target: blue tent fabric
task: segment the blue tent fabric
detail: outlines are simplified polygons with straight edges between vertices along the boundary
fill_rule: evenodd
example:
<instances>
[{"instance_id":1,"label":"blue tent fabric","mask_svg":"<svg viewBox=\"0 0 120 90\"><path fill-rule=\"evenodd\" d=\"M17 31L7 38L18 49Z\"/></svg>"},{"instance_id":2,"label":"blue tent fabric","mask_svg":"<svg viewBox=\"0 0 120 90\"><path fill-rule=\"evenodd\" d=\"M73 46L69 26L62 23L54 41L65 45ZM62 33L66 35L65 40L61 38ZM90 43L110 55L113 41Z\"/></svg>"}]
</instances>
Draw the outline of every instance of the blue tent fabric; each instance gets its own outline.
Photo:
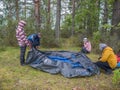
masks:
<instances>
[{"instance_id":1,"label":"blue tent fabric","mask_svg":"<svg viewBox=\"0 0 120 90\"><path fill-rule=\"evenodd\" d=\"M64 57L56 56L48 56L48 58L55 61L59 61L71 64L72 68L79 67L83 68L82 67L82 65L78 62L73 62L70 60Z\"/></svg>"},{"instance_id":2,"label":"blue tent fabric","mask_svg":"<svg viewBox=\"0 0 120 90\"><path fill-rule=\"evenodd\" d=\"M120 67L120 62L118 62L117 65L117 67Z\"/></svg>"},{"instance_id":3,"label":"blue tent fabric","mask_svg":"<svg viewBox=\"0 0 120 90\"><path fill-rule=\"evenodd\" d=\"M79 52L63 51L41 51L33 48L32 51L29 51L27 56L26 63L32 67L37 69L40 70L47 72L51 74L56 74L60 73L61 74L65 77L70 78L74 77L89 76L95 75L100 73L99 68L84 54Z\"/></svg>"}]
</instances>

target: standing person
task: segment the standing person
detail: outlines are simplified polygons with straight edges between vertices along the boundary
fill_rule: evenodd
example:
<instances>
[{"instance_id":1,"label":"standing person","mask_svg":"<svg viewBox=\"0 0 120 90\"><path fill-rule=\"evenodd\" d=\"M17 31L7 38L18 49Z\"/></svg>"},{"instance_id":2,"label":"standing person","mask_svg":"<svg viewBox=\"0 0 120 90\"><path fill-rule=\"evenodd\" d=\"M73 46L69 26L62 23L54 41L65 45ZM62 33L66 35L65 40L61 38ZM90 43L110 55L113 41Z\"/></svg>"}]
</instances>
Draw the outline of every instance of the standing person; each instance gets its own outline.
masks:
<instances>
[{"instance_id":1,"label":"standing person","mask_svg":"<svg viewBox=\"0 0 120 90\"><path fill-rule=\"evenodd\" d=\"M18 41L18 43L20 47L20 63L23 67L25 64L25 55L26 47L29 46L31 50L33 47L37 49L38 49L38 47L40 44L40 33L36 34L32 34L28 36L28 39L27 37L25 31L24 33L24 28L26 24L26 22L22 20L18 23L18 26L16 30L16 37Z\"/></svg>"},{"instance_id":2,"label":"standing person","mask_svg":"<svg viewBox=\"0 0 120 90\"><path fill-rule=\"evenodd\" d=\"M114 53L112 48L107 45L103 43L100 43L99 46L99 48L102 52L102 54L100 58L99 57L99 62L98 60L95 64L99 67L105 71L105 74L112 74L112 71L115 67L116 69L117 63L117 59L115 53Z\"/></svg>"},{"instance_id":3,"label":"standing person","mask_svg":"<svg viewBox=\"0 0 120 90\"><path fill-rule=\"evenodd\" d=\"M27 39L25 31L24 33L24 28L26 24L26 22L22 20L20 21L19 21L16 31L16 37L18 41L18 43L20 47L20 63L23 67L25 64L25 56L26 46L30 46L30 43Z\"/></svg>"},{"instance_id":4,"label":"standing person","mask_svg":"<svg viewBox=\"0 0 120 90\"><path fill-rule=\"evenodd\" d=\"M90 41L86 38L84 38L83 41L83 46L81 52L84 53L90 53L91 51L91 45Z\"/></svg>"}]
</instances>

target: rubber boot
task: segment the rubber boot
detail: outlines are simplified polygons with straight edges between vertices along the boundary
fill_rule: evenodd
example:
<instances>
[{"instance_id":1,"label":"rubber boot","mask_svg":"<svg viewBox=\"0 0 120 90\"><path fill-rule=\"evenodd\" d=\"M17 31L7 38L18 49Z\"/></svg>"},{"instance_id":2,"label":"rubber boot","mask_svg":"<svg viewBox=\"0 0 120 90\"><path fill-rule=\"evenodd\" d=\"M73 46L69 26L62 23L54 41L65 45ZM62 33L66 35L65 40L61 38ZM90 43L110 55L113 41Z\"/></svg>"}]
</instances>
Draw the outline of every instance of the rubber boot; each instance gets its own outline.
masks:
<instances>
[{"instance_id":1,"label":"rubber boot","mask_svg":"<svg viewBox=\"0 0 120 90\"><path fill-rule=\"evenodd\" d=\"M20 63L23 67L25 64L25 58L26 46L22 46L21 48L20 46Z\"/></svg>"}]
</instances>

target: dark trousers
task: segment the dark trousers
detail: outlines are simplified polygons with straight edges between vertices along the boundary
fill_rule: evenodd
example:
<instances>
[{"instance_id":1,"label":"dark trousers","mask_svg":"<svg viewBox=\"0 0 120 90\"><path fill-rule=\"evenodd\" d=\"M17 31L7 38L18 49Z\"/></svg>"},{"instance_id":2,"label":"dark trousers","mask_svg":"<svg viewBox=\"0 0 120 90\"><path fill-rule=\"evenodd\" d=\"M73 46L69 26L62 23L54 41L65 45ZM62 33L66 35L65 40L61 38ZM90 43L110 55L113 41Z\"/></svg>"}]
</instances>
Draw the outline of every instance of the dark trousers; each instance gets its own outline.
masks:
<instances>
[{"instance_id":1,"label":"dark trousers","mask_svg":"<svg viewBox=\"0 0 120 90\"><path fill-rule=\"evenodd\" d=\"M25 58L26 46L21 46L20 49L20 64L24 64L25 62Z\"/></svg>"},{"instance_id":2,"label":"dark trousers","mask_svg":"<svg viewBox=\"0 0 120 90\"><path fill-rule=\"evenodd\" d=\"M83 48L82 46L81 52L86 54L89 53L84 46Z\"/></svg>"},{"instance_id":3,"label":"dark trousers","mask_svg":"<svg viewBox=\"0 0 120 90\"><path fill-rule=\"evenodd\" d=\"M95 63L98 67L106 71L107 72L112 71L112 69L107 62L103 62L99 61Z\"/></svg>"}]
</instances>

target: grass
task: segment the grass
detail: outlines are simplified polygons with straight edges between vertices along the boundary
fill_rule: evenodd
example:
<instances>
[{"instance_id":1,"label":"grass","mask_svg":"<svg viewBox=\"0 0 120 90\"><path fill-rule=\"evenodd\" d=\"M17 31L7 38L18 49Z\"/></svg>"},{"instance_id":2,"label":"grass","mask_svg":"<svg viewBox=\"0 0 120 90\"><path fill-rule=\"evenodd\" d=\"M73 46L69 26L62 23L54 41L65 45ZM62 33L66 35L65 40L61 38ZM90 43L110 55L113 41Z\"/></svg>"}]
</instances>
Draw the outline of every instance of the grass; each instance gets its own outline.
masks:
<instances>
[{"instance_id":1,"label":"grass","mask_svg":"<svg viewBox=\"0 0 120 90\"><path fill-rule=\"evenodd\" d=\"M52 75L48 73L34 69L29 66L20 66L19 59L19 48L18 48L9 47L5 49L7 50L1 51L0 52L0 90L72 90L72 88L77 87L81 88L78 90L120 90L120 88L116 87L115 86L112 82L112 79L113 75L106 75L102 73L99 75L97 75L89 77L79 77L68 79L70 78L66 78L59 74L55 75ZM57 49L58 48L50 49L43 49L43 48L40 50L64 50L75 51L79 51L79 48L71 48L63 49L65 48ZM87 56L91 59L91 60L96 61L98 57L98 55L92 54L92 53Z\"/></svg>"}]
</instances>

